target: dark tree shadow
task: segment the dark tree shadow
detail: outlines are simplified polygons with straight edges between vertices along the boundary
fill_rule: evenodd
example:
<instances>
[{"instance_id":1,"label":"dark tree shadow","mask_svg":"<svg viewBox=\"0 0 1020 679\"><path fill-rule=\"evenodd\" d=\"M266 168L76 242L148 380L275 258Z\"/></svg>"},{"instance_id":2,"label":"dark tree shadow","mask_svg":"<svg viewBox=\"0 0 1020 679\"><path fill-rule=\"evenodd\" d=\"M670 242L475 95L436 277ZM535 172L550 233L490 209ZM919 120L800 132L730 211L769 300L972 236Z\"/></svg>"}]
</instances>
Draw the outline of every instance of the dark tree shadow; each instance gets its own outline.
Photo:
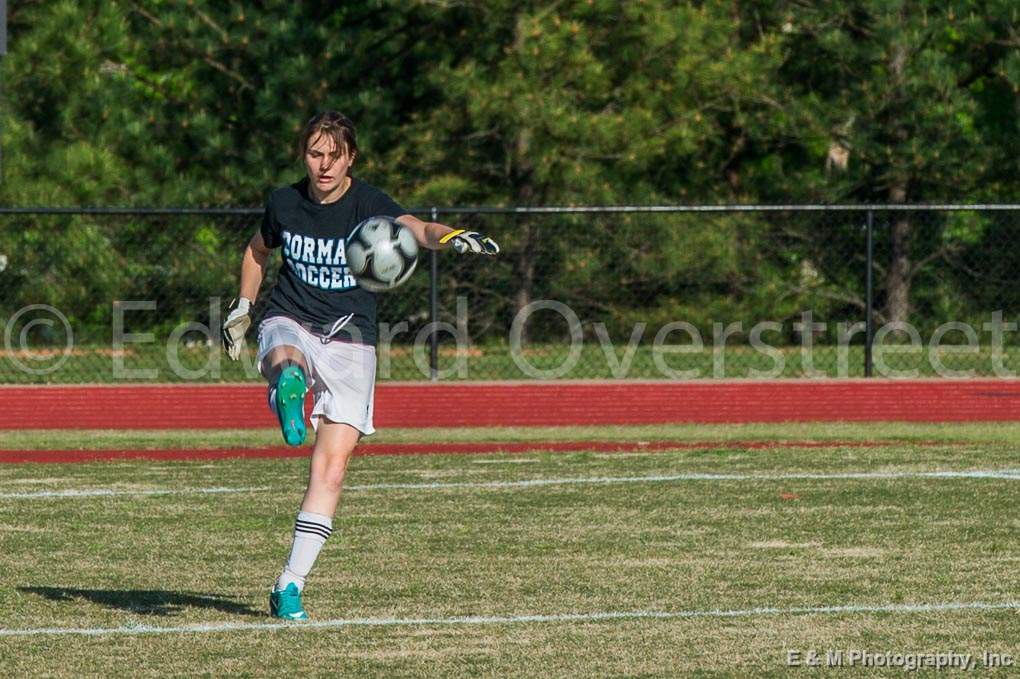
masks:
<instances>
[{"instance_id":1,"label":"dark tree shadow","mask_svg":"<svg viewBox=\"0 0 1020 679\"><path fill-rule=\"evenodd\" d=\"M22 592L37 594L51 600L60 602L82 599L101 605L133 613L158 616L176 615L186 608L199 608L212 609L236 615L255 616L263 617L265 613L249 606L221 596L182 592L154 590L118 590L84 589L53 587L17 587Z\"/></svg>"}]
</instances>

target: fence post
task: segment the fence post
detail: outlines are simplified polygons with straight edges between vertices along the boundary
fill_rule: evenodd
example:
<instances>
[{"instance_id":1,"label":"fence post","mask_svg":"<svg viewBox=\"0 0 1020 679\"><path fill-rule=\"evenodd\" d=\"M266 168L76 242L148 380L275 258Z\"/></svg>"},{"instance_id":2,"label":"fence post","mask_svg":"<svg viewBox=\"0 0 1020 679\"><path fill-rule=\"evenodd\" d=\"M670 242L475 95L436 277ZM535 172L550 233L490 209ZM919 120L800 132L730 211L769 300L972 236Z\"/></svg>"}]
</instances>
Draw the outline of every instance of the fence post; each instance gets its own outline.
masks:
<instances>
[{"instance_id":1,"label":"fence post","mask_svg":"<svg viewBox=\"0 0 1020 679\"><path fill-rule=\"evenodd\" d=\"M866 332L865 357L864 372L866 377L871 377L873 368L872 347L874 334L873 315L874 302L873 295L874 245L873 241L874 223L874 210L868 210L867 214L866 243Z\"/></svg>"},{"instance_id":2,"label":"fence post","mask_svg":"<svg viewBox=\"0 0 1020 679\"><path fill-rule=\"evenodd\" d=\"M430 335L430 381L438 381L438 334L437 330L438 324L438 250L430 250L430 314L432 331ZM431 207L431 222L438 222L438 207Z\"/></svg>"}]
</instances>

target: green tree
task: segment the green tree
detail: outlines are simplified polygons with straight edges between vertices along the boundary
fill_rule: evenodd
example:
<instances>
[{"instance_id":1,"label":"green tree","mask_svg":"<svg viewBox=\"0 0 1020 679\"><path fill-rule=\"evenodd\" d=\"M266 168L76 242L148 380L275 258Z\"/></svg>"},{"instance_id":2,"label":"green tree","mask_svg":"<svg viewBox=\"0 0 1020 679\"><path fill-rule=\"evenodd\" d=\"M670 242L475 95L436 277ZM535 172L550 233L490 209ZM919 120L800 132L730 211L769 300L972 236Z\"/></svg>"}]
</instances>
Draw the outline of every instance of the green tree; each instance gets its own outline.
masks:
<instances>
[{"instance_id":1,"label":"green tree","mask_svg":"<svg viewBox=\"0 0 1020 679\"><path fill-rule=\"evenodd\" d=\"M410 205L794 202L901 202L1008 198L1015 183L1020 47L1014 4L1006 0L905 3L766 0L736 3L595 0L462 2L260 3L256 6L193 0L114 1L13 2L9 18L11 52L3 61L4 178L0 201L16 205L258 205L270 188L301 176L291 143L301 123L318 108L339 107L358 122L364 154L355 171ZM497 280L513 280L509 304L489 296L485 314L500 322L538 296L574 294L595 314L625 323L631 312L662 316L708 309L713 298L729 313L787 316L799 306L824 304L835 313L860 311L860 262L845 253L860 245L859 219L671 219L525 219L502 221L461 220L500 231L508 252L492 270L448 268L459 290L486 290ZM230 277L205 268L200 287L169 279L159 249L133 256L130 243L157 228L162 248L191 237L189 255L226 259L247 235L234 226L125 222L115 235L92 221L22 220L0 222L10 264L0 275L5 304L45 290L48 299L71 298L70 286L90 277L73 298L84 307L103 304L125 284L120 271L199 297L220 277L229 289ZM942 315L963 284L932 278L933 263L1000 250L1004 224L972 216L921 220L905 212L879 226L884 320L905 320L912 309ZM49 268L46 286L35 286L27 264ZM115 262L147 263L142 271Z\"/></svg>"},{"instance_id":2,"label":"green tree","mask_svg":"<svg viewBox=\"0 0 1020 679\"><path fill-rule=\"evenodd\" d=\"M14 4L10 16L11 54L2 61L5 96L2 108L5 160L0 202L11 205L72 206L259 205L272 187L296 180L302 173L293 143L301 125L315 110L334 106L348 112L361 126L364 155L357 171L371 181L385 181L392 173L382 152L400 130L401 120L424 95L416 69L427 69L431 49L413 29L419 14L434 12L429 6L408 7L396 2L328 6L303 3L270 3L258 8L193 0L141 2L60 1ZM110 301L136 295L167 298L203 310L207 296L230 293L237 267L236 253L252 231L251 225L226 220L202 223L186 219L18 219L0 220L3 251L10 264L0 275L0 307L15 308L30 301L74 300L76 312L109 328Z\"/></svg>"},{"instance_id":3,"label":"green tree","mask_svg":"<svg viewBox=\"0 0 1020 679\"><path fill-rule=\"evenodd\" d=\"M428 95L419 84L435 50L415 28L437 11L426 4L408 6L397 2L345 3L335 6L306 3L269 3L261 7L188 0L144 2L59 1L15 4L10 15L11 52L3 64L5 87L6 173L0 194L5 202L20 204L209 205L260 205L271 186L296 179L301 174L293 144L301 124L317 110L337 107L352 116L364 133L365 163L358 170L380 181L394 174L381 154L399 136L403 119Z\"/></svg>"},{"instance_id":4,"label":"green tree","mask_svg":"<svg viewBox=\"0 0 1020 679\"><path fill-rule=\"evenodd\" d=\"M1016 169L1017 93L1020 82L1016 5L1009 2L894 2L859 0L854 2L760 3L744 7L745 16L765 16L762 29L781 37L785 60L778 73L787 101L799 111L800 130L793 139L754 159L754 181L763 200L886 203L965 201L1001 197L1007 176ZM938 218L922 220L906 212L892 214L879 233L879 251L887 254L878 265L885 293L884 320L905 321L911 311L911 285L930 263L958 253L980 234L960 228L946 228L952 221Z\"/></svg>"},{"instance_id":5,"label":"green tree","mask_svg":"<svg viewBox=\"0 0 1020 679\"><path fill-rule=\"evenodd\" d=\"M396 153L403 167L420 178L413 191L419 202L440 202L527 205L558 204L627 204L747 198L729 167L741 149L773 131L776 120L772 74L780 62L779 41L772 36L742 36L738 19L722 6L662 2L622 3L606 1L487 2L460 8L448 60L428 75L433 89L443 95L434 105L417 110ZM646 221L643 229L627 229L612 220L549 220L520 220L506 234L516 287L511 294L517 311L534 299L537 285L547 291L558 287L556 281L542 278L567 270L563 249L569 240L571 257L624 265L627 255L652 243L671 242L682 248L683 234L665 220ZM603 303L632 300L632 293L621 289L606 299L604 285L588 292ZM660 257L631 259L645 273L663 274ZM707 247L722 251L730 249L725 232L719 232Z\"/></svg>"}]
</instances>

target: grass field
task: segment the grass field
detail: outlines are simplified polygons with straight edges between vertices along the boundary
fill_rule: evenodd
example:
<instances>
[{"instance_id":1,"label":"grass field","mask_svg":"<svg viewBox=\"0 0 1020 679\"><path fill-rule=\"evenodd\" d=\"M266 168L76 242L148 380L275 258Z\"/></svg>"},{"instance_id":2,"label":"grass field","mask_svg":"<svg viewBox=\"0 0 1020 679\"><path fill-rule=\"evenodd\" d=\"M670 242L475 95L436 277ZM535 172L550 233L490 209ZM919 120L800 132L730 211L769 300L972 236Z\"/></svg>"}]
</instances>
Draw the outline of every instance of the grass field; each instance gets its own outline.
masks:
<instances>
[{"instance_id":1,"label":"grass field","mask_svg":"<svg viewBox=\"0 0 1020 679\"><path fill-rule=\"evenodd\" d=\"M389 431L377 441L584 440L669 440L706 442L703 448L667 452L359 457L352 464L335 532L320 558L304 597L314 624L276 624L264 614L267 590L285 558L306 472L302 459L236 459L207 462L136 461L79 465L0 465L0 657L5 675L79 676L97 673L330 676L755 676L785 673L789 650L861 649L876 653L971 653L994 652L1020 659L1020 582L1018 425L771 425ZM275 432L3 432L2 448L204 447L276 444ZM833 441L834 447L747 449L730 441ZM885 668L878 674L901 675L902 668Z\"/></svg>"}]
</instances>

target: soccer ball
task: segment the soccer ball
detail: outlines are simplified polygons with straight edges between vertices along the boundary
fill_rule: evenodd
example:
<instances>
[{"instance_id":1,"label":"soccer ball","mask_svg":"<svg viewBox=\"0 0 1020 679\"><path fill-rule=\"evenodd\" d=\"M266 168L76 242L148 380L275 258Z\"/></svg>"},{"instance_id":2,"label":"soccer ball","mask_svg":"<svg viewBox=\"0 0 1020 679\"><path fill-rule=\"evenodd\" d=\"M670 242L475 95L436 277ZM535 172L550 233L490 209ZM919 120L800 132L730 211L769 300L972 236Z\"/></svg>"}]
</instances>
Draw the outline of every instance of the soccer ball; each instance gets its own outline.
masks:
<instances>
[{"instance_id":1,"label":"soccer ball","mask_svg":"<svg viewBox=\"0 0 1020 679\"><path fill-rule=\"evenodd\" d=\"M362 221L347 238L345 247L347 265L360 287L373 292L381 292L393 289L405 282L413 272L417 264L418 244L411 230L387 216L375 216Z\"/></svg>"}]
</instances>

